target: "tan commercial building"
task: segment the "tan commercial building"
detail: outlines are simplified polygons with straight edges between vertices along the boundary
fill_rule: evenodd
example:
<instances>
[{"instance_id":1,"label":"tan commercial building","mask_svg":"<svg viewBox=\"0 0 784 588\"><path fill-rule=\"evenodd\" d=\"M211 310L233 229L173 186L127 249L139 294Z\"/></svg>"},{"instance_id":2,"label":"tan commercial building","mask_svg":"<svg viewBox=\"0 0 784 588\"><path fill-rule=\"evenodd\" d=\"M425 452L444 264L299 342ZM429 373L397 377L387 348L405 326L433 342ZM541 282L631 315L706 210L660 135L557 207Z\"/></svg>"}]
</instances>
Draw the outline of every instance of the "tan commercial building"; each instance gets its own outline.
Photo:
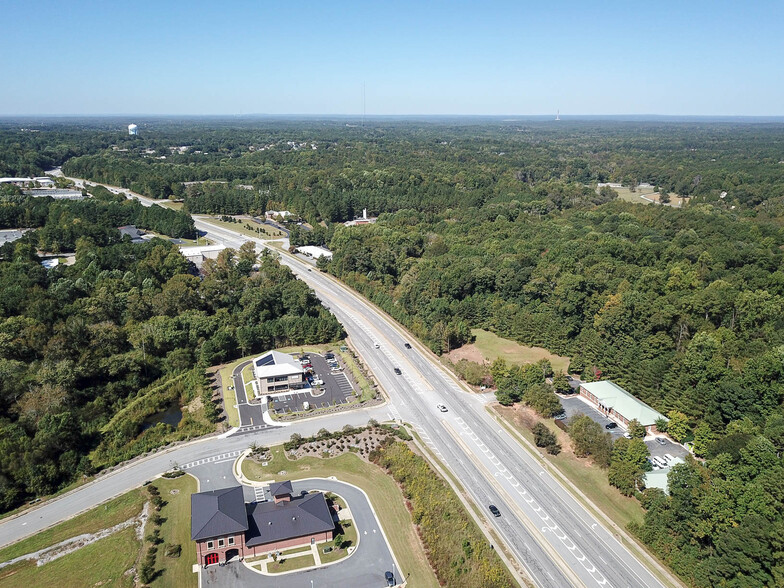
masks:
<instances>
[{"instance_id":1,"label":"tan commercial building","mask_svg":"<svg viewBox=\"0 0 784 588\"><path fill-rule=\"evenodd\" d=\"M272 350L253 360L253 369L256 380L255 393L257 397L284 393L310 387L304 375L305 371L300 362L290 355Z\"/></svg>"},{"instance_id":2,"label":"tan commercial building","mask_svg":"<svg viewBox=\"0 0 784 588\"><path fill-rule=\"evenodd\" d=\"M589 383L581 383L579 393L605 415L614 419L626 427L631 420L635 419L646 428L647 433L656 433L655 422L660 419L667 420L664 416L619 386L608 380Z\"/></svg>"}]
</instances>

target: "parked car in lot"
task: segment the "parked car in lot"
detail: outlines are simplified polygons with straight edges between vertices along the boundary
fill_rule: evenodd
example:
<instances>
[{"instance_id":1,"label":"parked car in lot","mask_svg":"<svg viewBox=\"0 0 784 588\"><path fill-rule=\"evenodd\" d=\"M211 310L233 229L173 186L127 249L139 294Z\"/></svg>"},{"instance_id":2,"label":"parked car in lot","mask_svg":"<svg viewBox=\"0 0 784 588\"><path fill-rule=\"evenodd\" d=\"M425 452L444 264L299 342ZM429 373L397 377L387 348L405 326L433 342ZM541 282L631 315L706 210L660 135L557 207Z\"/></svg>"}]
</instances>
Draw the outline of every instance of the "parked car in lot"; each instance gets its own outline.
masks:
<instances>
[{"instance_id":1,"label":"parked car in lot","mask_svg":"<svg viewBox=\"0 0 784 588\"><path fill-rule=\"evenodd\" d=\"M617 428L618 425L616 423L612 422L605 425L605 429L610 430Z\"/></svg>"},{"instance_id":2,"label":"parked car in lot","mask_svg":"<svg viewBox=\"0 0 784 588\"><path fill-rule=\"evenodd\" d=\"M437 407L438 408L440 412L447 412L448 410L446 406L442 404L438 404Z\"/></svg>"},{"instance_id":3,"label":"parked car in lot","mask_svg":"<svg viewBox=\"0 0 784 588\"><path fill-rule=\"evenodd\" d=\"M403 373L399 367L395 367L394 370L395 374L400 375Z\"/></svg>"},{"instance_id":4,"label":"parked car in lot","mask_svg":"<svg viewBox=\"0 0 784 588\"><path fill-rule=\"evenodd\" d=\"M491 504L488 507L490 511L495 517L500 517L501 515L500 511L499 510L495 505Z\"/></svg>"},{"instance_id":5,"label":"parked car in lot","mask_svg":"<svg viewBox=\"0 0 784 588\"><path fill-rule=\"evenodd\" d=\"M656 443L658 443L660 445L664 445L666 444L666 440L664 438L658 437L656 439Z\"/></svg>"}]
</instances>

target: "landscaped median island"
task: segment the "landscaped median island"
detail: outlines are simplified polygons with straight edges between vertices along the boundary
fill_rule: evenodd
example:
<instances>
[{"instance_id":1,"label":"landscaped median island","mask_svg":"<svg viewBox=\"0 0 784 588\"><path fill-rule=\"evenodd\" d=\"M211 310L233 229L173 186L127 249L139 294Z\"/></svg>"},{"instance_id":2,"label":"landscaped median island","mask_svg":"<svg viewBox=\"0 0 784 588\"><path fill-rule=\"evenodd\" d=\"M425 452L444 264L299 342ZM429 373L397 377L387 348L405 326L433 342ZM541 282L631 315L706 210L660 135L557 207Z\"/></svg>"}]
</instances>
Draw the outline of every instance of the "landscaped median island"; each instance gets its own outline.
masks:
<instances>
[{"instance_id":1,"label":"landscaped median island","mask_svg":"<svg viewBox=\"0 0 784 588\"><path fill-rule=\"evenodd\" d=\"M0 550L0 588L24 586L87 586L106 585L131 587L145 583L153 588L197 586L197 577L191 570L196 548L189 539L187 524L191 493L196 490L196 481L188 475L171 479L162 478L142 488L133 490L74 518ZM153 556L146 560L150 547L154 547Z\"/></svg>"},{"instance_id":2,"label":"landscaped median island","mask_svg":"<svg viewBox=\"0 0 784 588\"><path fill-rule=\"evenodd\" d=\"M405 429L378 425L372 421L367 428L346 427L343 431L331 432L322 429L315 437L305 438L295 435L285 445L259 449L256 458L243 459L240 472L249 480L258 481L327 477L331 476L361 488L368 496L398 560L403 567L408 586L493 587L509 587L517 584L456 495L422 457L409 447L410 436ZM342 548L349 548L354 539L353 523L340 529ZM342 554L321 549L318 554L323 564Z\"/></svg>"}]
</instances>

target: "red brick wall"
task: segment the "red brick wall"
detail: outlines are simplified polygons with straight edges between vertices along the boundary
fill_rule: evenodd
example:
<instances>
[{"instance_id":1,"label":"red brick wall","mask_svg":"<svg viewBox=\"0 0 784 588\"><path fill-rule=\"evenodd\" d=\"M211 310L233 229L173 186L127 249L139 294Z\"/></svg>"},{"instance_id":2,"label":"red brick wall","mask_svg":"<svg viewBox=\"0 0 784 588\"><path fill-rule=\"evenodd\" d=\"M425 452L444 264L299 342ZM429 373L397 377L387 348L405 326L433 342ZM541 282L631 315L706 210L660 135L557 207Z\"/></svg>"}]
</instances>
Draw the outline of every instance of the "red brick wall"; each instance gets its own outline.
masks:
<instances>
[{"instance_id":1,"label":"red brick wall","mask_svg":"<svg viewBox=\"0 0 784 588\"><path fill-rule=\"evenodd\" d=\"M197 542L198 565L205 565L207 555L211 553L217 553L221 564L226 561L226 552L232 549L237 549L241 558L266 554L273 551L277 551L310 544L312 538L317 543L333 540L333 531L328 531L307 536L269 543L253 547L246 547L244 543L244 534L233 535L234 539L234 545L228 545L228 536L205 540ZM207 549L208 540L213 542L213 549ZM224 547L218 546L219 539L224 539Z\"/></svg>"},{"instance_id":2,"label":"red brick wall","mask_svg":"<svg viewBox=\"0 0 784 588\"><path fill-rule=\"evenodd\" d=\"M239 534L231 535L234 539L234 545L229 545L228 540L230 536L225 536L197 542L197 556L199 565L205 565L207 554L213 553L217 553L221 564L226 561L226 552L233 549L237 549L241 558L248 554L244 544L244 534ZM208 549L207 545L210 540L213 544L213 549ZM223 547L219 547L219 539L223 539L224 543Z\"/></svg>"},{"instance_id":3,"label":"red brick wall","mask_svg":"<svg viewBox=\"0 0 784 588\"><path fill-rule=\"evenodd\" d=\"M270 552L288 549L299 546L308 545L311 543L311 537L317 543L331 540L333 537L333 531L321 533L275 542L265 544L246 548L246 554L248 557L262 555Z\"/></svg>"}]
</instances>

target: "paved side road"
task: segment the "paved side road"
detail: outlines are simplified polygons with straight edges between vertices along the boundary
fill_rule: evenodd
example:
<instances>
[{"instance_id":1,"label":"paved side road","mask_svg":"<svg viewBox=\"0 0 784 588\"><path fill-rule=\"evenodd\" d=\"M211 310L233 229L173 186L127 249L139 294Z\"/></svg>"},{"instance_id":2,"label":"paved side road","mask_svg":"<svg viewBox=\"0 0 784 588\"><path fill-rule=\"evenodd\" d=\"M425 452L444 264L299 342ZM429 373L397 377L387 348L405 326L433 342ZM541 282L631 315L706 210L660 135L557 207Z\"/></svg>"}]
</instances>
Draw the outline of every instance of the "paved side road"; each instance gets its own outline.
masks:
<instances>
[{"instance_id":1,"label":"paved side road","mask_svg":"<svg viewBox=\"0 0 784 588\"><path fill-rule=\"evenodd\" d=\"M347 501L360 537L355 553L342 562L307 571L277 576L265 576L252 571L237 560L224 566L211 566L200 572L202 587L237 588L263 587L298 588L311 588L311 582L313 587L386 587L384 572L395 570L396 579L401 573L396 563L373 510L364 493L356 487L336 480L322 479L312 479L293 482L294 494L315 490L337 493Z\"/></svg>"},{"instance_id":2,"label":"paved side road","mask_svg":"<svg viewBox=\"0 0 784 588\"><path fill-rule=\"evenodd\" d=\"M372 418L380 421L386 418L386 406L381 406L357 410L294 423L288 427L270 427L242 435L236 435L226 438L212 437L193 442L167 451L162 451L120 469L97 478L92 482L59 497L43 502L38 506L12 517L8 517L0 521L0 547L17 541L74 516L140 485L175 466L186 465L212 459L236 450L245 450L254 442L260 445L273 445L288 440L294 432L306 437L316 434L319 429L337 430L348 424L355 426L363 426Z\"/></svg>"}]
</instances>

